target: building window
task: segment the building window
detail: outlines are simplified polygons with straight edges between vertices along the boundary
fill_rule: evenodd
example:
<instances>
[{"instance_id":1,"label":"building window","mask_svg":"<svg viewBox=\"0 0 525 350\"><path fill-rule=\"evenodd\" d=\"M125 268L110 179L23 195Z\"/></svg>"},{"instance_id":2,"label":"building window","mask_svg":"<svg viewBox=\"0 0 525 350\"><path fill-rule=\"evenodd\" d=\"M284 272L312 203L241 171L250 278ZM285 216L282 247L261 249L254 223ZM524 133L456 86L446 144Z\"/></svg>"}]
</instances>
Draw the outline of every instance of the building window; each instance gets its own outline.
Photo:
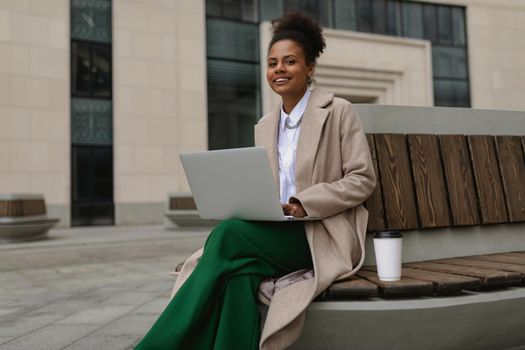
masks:
<instances>
[{"instance_id":1,"label":"building window","mask_svg":"<svg viewBox=\"0 0 525 350\"><path fill-rule=\"evenodd\" d=\"M111 146L112 142L112 106L111 101L107 100L73 97L71 101L71 108L72 114L71 142L75 145L98 145Z\"/></svg>"},{"instance_id":2,"label":"building window","mask_svg":"<svg viewBox=\"0 0 525 350\"><path fill-rule=\"evenodd\" d=\"M96 42L111 43L111 1L107 0L71 0L71 37L78 40L84 40L92 42Z\"/></svg>"},{"instance_id":3,"label":"building window","mask_svg":"<svg viewBox=\"0 0 525 350\"><path fill-rule=\"evenodd\" d=\"M340 29L429 40L432 44L433 83L434 87L434 105L442 106L470 107L470 100L465 15L465 7L399 0L206 0L207 26L209 142L210 149L249 146L253 139L253 125L260 112L259 38L258 23L264 20L271 20L283 15L287 11L300 11L318 20L322 26Z\"/></svg>"},{"instance_id":4,"label":"building window","mask_svg":"<svg viewBox=\"0 0 525 350\"><path fill-rule=\"evenodd\" d=\"M209 114L208 119L209 149L219 149L254 146L253 133L253 129L260 111L259 97L260 93L259 64L255 64L222 60L208 59L208 104Z\"/></svg>"},{"instance_id":5,"label":"building window","mask_svg":"<svg viewBox=\"0 0 525 350\"><path fill-rule=\"evenodd\" d=\"M72 163L72 167L73 177L77 180L73 182L72 197L74 203L73 210L74 226L87 225L108 225L113 224L113 182L111 181L113 170L112 148L107 147L77 146L73 148Z\"/></svg>"},{"instance_id":6,"label":"building window","mask_svg":"<svg viewBox=\"0 0 525 350\"><path fill-rule=\"evenodd\" d=\"M228 17L233 17L232 13L237 14L235 20L208 17L206 22L207 36L207 66L208 96L208 139L209 149L218 149L253 146L253 127L261 113L260 100L259 32L257 23L243 21L246 8L252 9L257 7L255 1L208 1L215 7L211 9L207 8L207 13L218 15L227 7L231 8L233 3L237 4L237 10L231 12Z\"/></svg>"},{"instance_id":7,"label":"building window","mask_svg":"<svg viewBox=\"0 0 525 350\"><path fill-rule=\"evenodd\" d=\"M71 201L72 205L71 218L72 226L97 225L114 224L113 179L112 82L111 7L110 0L71 0L71 180L72 186Z\"/></svg>"},{"instance_id":8,"label":"building window","mask_svg":"<svg viewBox=\"0 0 525 350\"><path fill-rule=\"evenodd\" d=\"M111 46L106 44L95 44L87 42L73 41L71 45L72 65L71 69L72 81L71 91L73 96L111 99Z\"/></svg>"}]
</instances>

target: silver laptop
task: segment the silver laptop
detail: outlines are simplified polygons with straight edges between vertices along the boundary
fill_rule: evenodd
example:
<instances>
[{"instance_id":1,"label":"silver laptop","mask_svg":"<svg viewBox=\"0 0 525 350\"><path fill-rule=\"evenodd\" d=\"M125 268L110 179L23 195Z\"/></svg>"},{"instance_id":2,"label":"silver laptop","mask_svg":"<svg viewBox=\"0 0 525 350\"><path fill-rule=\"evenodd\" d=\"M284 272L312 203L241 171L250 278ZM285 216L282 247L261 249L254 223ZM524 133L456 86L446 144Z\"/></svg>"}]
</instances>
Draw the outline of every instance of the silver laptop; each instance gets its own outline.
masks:
<instances>
[{"instance_id":1,"label":"silver laptop","mask_svg":"<svg viewBox=\"0 0 525 350\"><path fill-rule=\"evenodd\" d=\"M266 150L261 147L232 149L202 152L182 153L180 157L187 178L200 216L204 219L212 219L221 220L233 218L248 220L281 221L296 220L317 220L310 217L298 218L284 215L280 202L278 191L275 184Z\"/></svg>"}]
</instances>

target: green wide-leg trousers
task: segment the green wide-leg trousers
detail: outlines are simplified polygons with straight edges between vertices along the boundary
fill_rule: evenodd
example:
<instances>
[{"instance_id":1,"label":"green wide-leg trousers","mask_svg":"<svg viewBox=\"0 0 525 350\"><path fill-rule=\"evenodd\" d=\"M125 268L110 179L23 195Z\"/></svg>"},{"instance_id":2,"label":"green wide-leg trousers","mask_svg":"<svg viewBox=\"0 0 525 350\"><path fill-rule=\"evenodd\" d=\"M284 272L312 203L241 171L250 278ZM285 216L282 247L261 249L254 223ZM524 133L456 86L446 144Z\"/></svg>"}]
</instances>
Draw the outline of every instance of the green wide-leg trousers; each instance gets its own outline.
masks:
<instances>
[{"instance_id":1,"label":"green wide-leg trousers","mask_svg":"<svg viewBox=\"0 0 525 350\"><path fill-rule=\"evenodd\" d=\"M191 275L179 290L142 341L136 346L138 350L148 349L225 350L245 350L258 349L261 327L260 315L257 304L258 285L264 278L281 276L297 270L313 266L311 256L304 230L304 224L299 222L273 222L226 220L215 227L206 241L202 257Z\"/></svg>"}]
</instances>

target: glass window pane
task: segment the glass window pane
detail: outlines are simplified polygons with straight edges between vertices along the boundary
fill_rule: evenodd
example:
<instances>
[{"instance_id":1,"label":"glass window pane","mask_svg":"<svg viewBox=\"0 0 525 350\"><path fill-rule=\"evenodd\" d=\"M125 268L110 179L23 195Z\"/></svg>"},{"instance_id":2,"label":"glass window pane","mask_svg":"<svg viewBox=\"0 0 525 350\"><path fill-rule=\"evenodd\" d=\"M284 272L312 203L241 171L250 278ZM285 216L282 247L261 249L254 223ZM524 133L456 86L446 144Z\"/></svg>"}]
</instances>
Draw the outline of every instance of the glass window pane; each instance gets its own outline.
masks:
<instances>
[{"instance_id":1,"label":"glass window pane","mask_svg":"<svg viewBox=\"0 0 525 350\"><path fill-rule=\"evenodd\" d=\"M98 181L94 182L94 191L93 196L96 201L100 201L105 202L114 200L113 199L113 186L112 182L108 181Z\"/></svg>"},{"instance_id":2,"label":"glass window pane","mask_svg":"<svg viewBox=\"0 0 525 350\"><path fill-rule=\"evenodd\" d=\"M206 0L206 15L209 16L222 17L222 1L220 0Z\"/></svg>"},{"instance_id":3,"label":"glass window pane","mask_svg":"<svg viewBox=\"0 0 525 350\"><path fill-rule=\"evenodd\" d=\"M76 202L87 202L91 200L92 195L93 191L92 186L92 182L76 181L74 186L73 197L73 201Z\"/></svg>"},{"instance_id":4,"label":"glass window pane","mask_svg":"<svg viewBox=\"0 0 525 350\"><path fill-rule=\"evenodd\" d=\"M108 0L71 0L71 36L73 39L77 39L108 43L111 42L111 2Z\"/></svg>"},{"instance_id":5,"label":"glass window pane","mask_svg":"<svg viewBox=\"0 0 525 350\"><path fill-rule=\"evenodd\" d=\"M71 77L72 81L71 84L72 94L75 95L85 96L90 94L91 88L91 67L90 44L86 43L72 42L71 53L72 66Z\"/></svg>"},{"instance_id":6,"label":"glass window pane","mask_svg":"<svg viewBox=\"0 0 525 350\"><path fill-rule=\"evenodd\" d=\"M109 181L113 178L112 161L112 147L93 147L93 154L94 158L93 162L94 168L94 180L99 181Z\"/></svg>"},{"instance_id":7,"label":"glass window pane","mask_svg":"<svg viewBox=\"0 0 525 350\"><path fill-rule=\"evenodd\" d=\"M437 78L443 78L466 79L468 78L467 62L466 48L444 47L436 45L432 45L432 55L433 75Z\"/></svg>"},{"instance_id":8,"label":"glass window pane","mask_svg":"<svg viewBox=\"0 0 525 350\"><path fill-rule=\"evenodd\" d=\"M260 20L262 21L266 20L270 21L277 18L281 17L284 13L284 0L259 0L260 8Z\"/></svg>"},{"instance_id":9,"label":"glass window pane","mask_svg":"<svg viewBox=\"0 0 525 350\"><path fill-rule=\"evenodd\" d=\"M206 21L207 31L207 56L213 58L220 58L240 60L255 62L259 62L259 38L258 27L256 24L235 22L216 19L209 19Z\"/></svg>"},{"instance_id":10,"label":"glass window pane","mask_svg":"<svg viewBox=\"0 0 525 350\"><path fill-rule=\"evenodd\" d=\"M242 18L241 13L241 4L240 0L222 0L222 13L221 17L225 18L234 19L240 19Z\"/></svg>"},{"instance_id":11,"label":"glass window pane","mask_svg":"<svg viewBox=\"0 0 525 350\"><path fill-rule=\"evenodd\" d=\"M357 0L334 0L334 14L335 28L339 29L352 30L356 30L357 28L356 14L357 14L356 4Z\"/></svg>"},{"instance_id":12,"label":"glass window pane","mask_svg":"<svg viewBox=\"0 0 525 350\"><path fill-rule=\"evenodd\" d=\"M358 0L358 30L362 32L372 32L372 2L369 0Z\"/></svg>"},{"instance_id":13,"label":"glass window pane","mask_svg":"<svg viewBox=\"0 0 525 350\"><path fill-rule=\"evenodd\" d=\"M444 44L452 44L452 21L451 8L448 6L438 6L438 39L439 43Z\"/></svg>"},{"instance_id":14,"label":"glass window pane","mask_svg":"<svg viewBox=\"0 0 525 350\"><path fill-rule=\"evenodd\" d=\"M93 45L92 58L92 69L91 67L93 86L93 96L96 97L111 98L111 47L107 45Z\"/></svg>"},{"instance_id":15,"label":"glass window pane","mask_svg":"<svg viewBox=\"0 0 525 350\"><path fill-rule=\"evenodd\" d=\"M258 4L257 6L258 1L256 0L242 0L241 3L241 16L242 20L246 21L257 22L258 18L257 12Z\"/></svg>"},{"instance_id":16,"label":"glass window pane","mask_svg":"<svg viewBox=\"0 0 525 350\"><path fill-rule=\"evenodd\" d=\"M72 181L73 187L73 201L88 201L90 198L92 190L91 185L93 174L93 167L91 163L91 153L89 149L85 147L74 147L72 149L72 173L73 177Z\"/></svg>"},{"instance_id":17,"label":"glass window pane","mask_svg":"<svg viewBox=\"0 0 525 350\"><path fill-rule=\"evenodd\" d=\"M297 11L317 20L320 20L319 6L317 0L285 0L285 12L292 11Z\"/></svg>"},{"instance_id":18,"label":"glass window pane","mask_svg":"<svg viewBox=\"0 0 525 350\"><path fill-rule=\"evenodd\" d=\"M424 5L423 10L424 23L425 33L425 39L427 39L434 43L438 42L438 36L437 15L436 6L432 5Z\"/></svg>"},{"instance_id":19,"label":"glass window pane","mask_svg":"<svg viewBox=\"0 0 525 350\"><path fill-rule=\"evenodd\" d=\"M386 5L384 0L372 0L372 8L373 16L372 14L373 26L373 33L386 34Z\"/></svg>"},{"instance_id":20,"label":"glass window pane","mask_svg":"<svg viewBox=\"0 0 525 350\"><path fill-rule=\"evenodd\" d=\"M326 27L333 28L334 24L333 2L331 1L321 1L318 3L319 11L319 22L322 27Z\"/></svg>"},{"instance_id":21,"label":"glass window pane","mask_svg":"<svg viewBox=\"0 0 525 350\"><path fill-rule=\"evenodd\" d=\"M452 10L453 37L453 44L456 45L462 45L462 46L466 45L465 32L465 13L464 8L454 7Z\"/></svg>"},{"instance_id":22,"label":"glass window pane","mask_svg":"<svg viewBox=\"0 0 525 350\"><path fill-rule=\"evenodd\" d=\"M93 201L96 197L98 201L112 201L113 185L112 156L112 147L84 146L73 146L72 152L73 154L73 169L74 201Z\"/></svg>"},{"instance_id":23,"label":"glass window pane","mask_svg":"<svg viewBox=\"0 0 525 350\"><path fill-rule=\"evenodd\" d=\"M84 147L80 147L74 146L72 151L73 153L73 174L74 178L78 181L82 181L86 182L91 180L93 176L93 168L90 163L90 154L89 149Z\"/></svg>"},{"instance_id":24,"label":"glass window pane","mask_svg":"<svg viewBox=\"0 0 525 350\"><path fill-rule=\"evenodd\" d=\"M258 64L240 63L209 59L208 64L208 107L209 149L217 149L253 146L253 128L260 111L260 103L259 99L260 93L260 70Z\"/></svg>"},{"instance_id":25,"label":"glass window pane","mask_svg":"<svg viewBox=\"0 0 525 350\"><path fill-rule=\"evenodd\" d=\"M76 97L71 99L71 143L77 144L110 145L112 142L112 104L111 100L84 98L80 98Z\"/></svg>"},{"instance_id":26,"label":"glass window pane","mask_svg":"<svg viewBox=\"0 0 525 350\"><path fill-rule=\"evenodd\" d=\"M423 8L421 4L403 2L402 6L403 28L403 36L407 37L416 38L424 38L423 21Z\"/></svg>"},{"instance_id":27,"label":"glass window pane","mask_svg":"<svg viewBox=\"0 0 525 350\"><path fill-rule=\"evenodd\" d=\"M400 36L402 34L401 11L401 4L397 1L387 1L387 16L386 14L387 22L387 26L386 31L388 35Z\"/></svg>"},{"instance_id":28,"label":"glass window pane","mask_svg":"<svg viewBox=\"0 0 525 350\"><path fill-rule=\"evenodd\" d=\"M436 106L464 107L470 107L470 103L469 88L467 81L459 81L440 79L434 79L434 101Z\"/></svg>"}]
</instances>

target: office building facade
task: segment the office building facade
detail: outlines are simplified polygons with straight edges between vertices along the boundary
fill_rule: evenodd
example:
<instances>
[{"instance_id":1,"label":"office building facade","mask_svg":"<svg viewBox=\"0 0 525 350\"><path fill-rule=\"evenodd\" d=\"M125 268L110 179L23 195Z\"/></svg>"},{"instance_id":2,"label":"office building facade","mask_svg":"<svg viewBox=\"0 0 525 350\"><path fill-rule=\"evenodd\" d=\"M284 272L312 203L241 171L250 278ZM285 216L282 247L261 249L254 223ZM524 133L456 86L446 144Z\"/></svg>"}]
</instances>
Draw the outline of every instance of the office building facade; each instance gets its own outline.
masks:
<instances>
[{"instance_id":1,"label":"office building facade","mask_svg":"<svg viewBox=\"0 0 525 350\"><path fill-rule=\"evenodd\" d=\"M179 152L248 146L253 144L253 126L259 117L278 102L278 97L268 89L265 79L265 56L271 32L270 20L292 10L303 12L317 19L325 29L327 48L316 69L316 84L356 103L462 107L511 110L525 110L525 19L525 3L520 0L446 0L436 1L380 0L98 0L8 0L0 2L0 193L43 193L51 215L59 217L63 226L162 223L168 193L188 191L188 186L178 159Z\"/></svg>"}]
</instances>

